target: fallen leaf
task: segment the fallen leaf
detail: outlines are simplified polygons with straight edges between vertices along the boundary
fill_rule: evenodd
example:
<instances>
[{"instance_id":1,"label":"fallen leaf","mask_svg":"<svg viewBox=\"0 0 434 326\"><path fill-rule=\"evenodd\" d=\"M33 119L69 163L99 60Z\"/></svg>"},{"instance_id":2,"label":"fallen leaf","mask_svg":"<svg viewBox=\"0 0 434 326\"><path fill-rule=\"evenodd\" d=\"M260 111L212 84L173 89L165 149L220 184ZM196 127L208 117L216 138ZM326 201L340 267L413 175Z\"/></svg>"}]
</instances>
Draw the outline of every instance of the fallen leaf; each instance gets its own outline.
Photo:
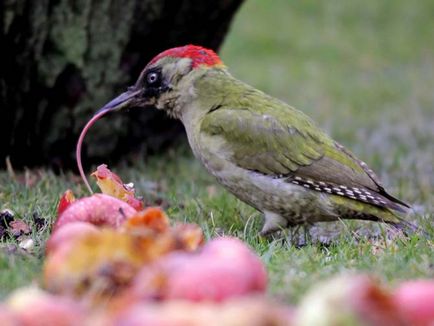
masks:
<instances>
[{"instance_id":1,"label":"fallen leaf","mask_svg":"<svg viewBox=\"0 0 434 326\"><path fill-rule=\"evenodd\" d=\"M57 214L58 216L64 212L68 206L74 202L76 200L74 195L72 191L69 189L65 191L65 192L60 199L57 210Z\"/></svg>"},{"instance_id":2,"label":"fallen leaf","mask_svg":"<svg viewBox=\"0 0 434 326\"><path fill-rule=\"evenodd\" d=\"M21 235L25 234L29 234L31 230L28 224L21 220L14 220L9 223L9 230L11 234L15 237L19 237Z\"/></svg>"},{"instance_id":3,"label":"fallen leaf","mask_svg":"<svg viewBox=\"0 0 434 326\"><path fill-rule=\"evenodd\" d=\"M119 176L108 169L106 164L101 164L103 165L98 166L96 171L91 174L91 176L95 177L97 183L102 193L109 195L124 201L129 204L137 210L143 209L143 202L137 198L135 198L135 192L133 184L124 184Z\"/></svg>"}]
</instances>

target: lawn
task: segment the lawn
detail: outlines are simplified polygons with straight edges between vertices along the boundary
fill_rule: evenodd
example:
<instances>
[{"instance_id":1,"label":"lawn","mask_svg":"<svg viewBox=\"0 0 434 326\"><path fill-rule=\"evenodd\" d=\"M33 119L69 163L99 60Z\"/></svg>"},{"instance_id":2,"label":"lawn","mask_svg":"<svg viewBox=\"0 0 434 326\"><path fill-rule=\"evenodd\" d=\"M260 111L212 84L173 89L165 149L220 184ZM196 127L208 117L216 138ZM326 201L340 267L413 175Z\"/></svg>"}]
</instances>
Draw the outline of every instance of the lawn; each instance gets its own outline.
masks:
<instances>
[{"instance_id":1,"label":"lawn","mask_svg":"<svg viewBox=\"0 0 434 326\"><path fill-rule=\"evenodd\" d=\"M379 175L391 193L412 204L416 210L412 219L429 233L434 234L434 48L432 44L434 25L434 2L427 0L412 2L402 0L364 1L326 1L248 0L240 10L222 48L221 57L235 76L287 102L308 114L324 129L372 167ZM124 180L134 182L138 193L144 196L149 204L162 205L173 221L188 221L200 224L209 238L224 234L239 237L251 245L267 265L270 281L269 293L288 302L297 302L306 290L317 281L340 273L361 271L371 273L391 286L405 278L434 277L434 243L422 236L414 235L404 238L389 239L387 228L370 223L344 222L316 227L311 242L299 249L278 238L266 240L256 236L261 224L260 214L236 199L216 183L192 156L186 145L161 156L152 157L134 166L111 166ZM33 170L23 174L16 172L15 178L5 171L0 172L0 209L9 209L33 227L31 235L36 244L29 254L16 247L20 240L4 235L0 251L0 298L15 288L38 280L42 264L44 244L55 216L58 197L69 187L79 196L86 194L85 187L77 177L68 172L58 176L47 170ZM329 234L334 235L330 244L321 242Z\"/></svg>"}]
</instances>

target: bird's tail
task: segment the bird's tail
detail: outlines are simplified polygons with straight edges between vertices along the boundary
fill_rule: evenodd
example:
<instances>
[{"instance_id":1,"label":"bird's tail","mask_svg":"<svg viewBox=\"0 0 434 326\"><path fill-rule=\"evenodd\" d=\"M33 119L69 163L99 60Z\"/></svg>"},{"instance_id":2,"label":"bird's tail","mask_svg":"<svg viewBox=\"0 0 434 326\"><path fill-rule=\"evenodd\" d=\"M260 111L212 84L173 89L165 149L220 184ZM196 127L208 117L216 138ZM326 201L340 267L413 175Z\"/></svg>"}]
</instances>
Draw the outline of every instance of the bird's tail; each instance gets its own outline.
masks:
<instances>
[{"instance_id":1,"label":"bird's tail","mask_svg":"<svg viewBox=\"0 0 434 326\"><path fill-rule=\"evenodd\" d=\"M408 221L412 214L413 215L414 215L411 209L408 209L407 214L404 216L403 214L390 210L390 214L393 214L397 221L383 221L385 222L406 234L406 235L419 234L427 238L431 238L432 236L427 232L416 224L412 222Z\"/></svg>"},{"instance_id":2,"label":"bird's tail","mask_svg":"<svg viewBox=\"0 0 434 326\"><path fill-rule=\"evenodd\" d=\"M410 221L413 210L407 205L400 205L399 209L395 209L395 207L381 207L365 203L355 200L334 196L330 196L331 200L338 206L338 210L343 218L367 220L383 222L393 226L397 229L402 231L407 235L418 233L430 238L429 234L414 223Z\"/></svg>"},{"instance_id":3,"label":"bird's tail","mask_svg":"<svg viewBox=\"0 0 434 326\"><path fill-rule=\"evenodd\" d=\"M426 237L431 237L428 233L417 225L409 221L412 215L414 216L414 212L410 205L396 198L389 194L383 189L380 193L383 197L387 199L387 206L383 209L386 209L388 215L393 217L393 219L388 218L383 221L387 223L402 231L404 234L409 235L416 233L421 234ZM394 218L397 221L393 221Z\"/></svg>"}]
</instances>

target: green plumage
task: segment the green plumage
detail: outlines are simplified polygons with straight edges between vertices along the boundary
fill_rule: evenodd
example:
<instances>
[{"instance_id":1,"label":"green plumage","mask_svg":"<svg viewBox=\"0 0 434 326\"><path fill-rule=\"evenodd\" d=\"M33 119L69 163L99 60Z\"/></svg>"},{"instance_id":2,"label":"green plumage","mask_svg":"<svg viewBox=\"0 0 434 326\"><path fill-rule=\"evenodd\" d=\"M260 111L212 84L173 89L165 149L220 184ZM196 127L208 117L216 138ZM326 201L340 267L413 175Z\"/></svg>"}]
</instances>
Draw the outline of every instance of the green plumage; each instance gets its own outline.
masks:
<instances>
[{"instance_id":1,"label":"green plumage","mask_svg":"<svg viewBox=\"0 0 434 326\"><path fill-rule=\"evenodd\" d=\"M235 79L224 71L207 71L207 78L201 78L196 84L198 93L213 93L212 100L214 109L206 114L201 123L200 132L210 136L223 138L225 142L222 151L232 154L224 156L235 165L244 169L259 172L272 178L288 178L292 181L296 177L318 184L323 182L328 188L357 189L370 192L371 196L378 200L377 204L370 203L368 199L353 192L354 196L347 196L348 192L342 191L342 195L336 195L337 191L332 191L328 198L343 218L379 219L386 222L399 223L402 215L406 210L405 204L387 194L376 176L365 164L319 129L306 115L290 106L259 91ZM200 105L212 107L209 103L210 99L205 97ZM324 187L312 187L307 189L324 193Z\"/></svg>"},{"instance_id":2,"label":"green plumage","mask_svg":"<svg viewBox=\"0 0 434 326\"><path fill-rule=\"evenodd\" d=\"M364 163L318 128L305 114L278 100L232 77L214 52L200 47L190 45L168 50L159 55L145 68L135 86L107 105L112 110L129 105L144 106L154 106L181 120L185 127L190 145L195 155L218 181L237 197L262 212L266 218L261 234L267 234L288 226L321 221L335 221L339 219L365 219L403 225L408 206L386 192L375 173Z\"/></svg>"}]
</instances>

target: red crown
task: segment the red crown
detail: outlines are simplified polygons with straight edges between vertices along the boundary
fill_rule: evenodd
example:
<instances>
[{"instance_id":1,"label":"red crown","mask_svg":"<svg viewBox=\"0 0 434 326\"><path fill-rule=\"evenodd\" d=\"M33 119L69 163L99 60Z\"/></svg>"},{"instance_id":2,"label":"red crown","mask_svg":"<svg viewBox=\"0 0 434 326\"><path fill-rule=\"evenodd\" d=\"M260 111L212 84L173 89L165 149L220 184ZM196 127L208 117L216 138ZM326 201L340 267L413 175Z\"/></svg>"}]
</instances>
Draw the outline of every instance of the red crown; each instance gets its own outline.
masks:
<instances>
[{"instance_id":1,"label":"red crown","mask_svg":"<svg viewBox=\"0 0 434 326\"><path fill-rule=\"evenodd\" d=\"M152 65L161 59L165 57L184 58L190 58L192 61L192 67L195 68L204 65L209 67L218 66L223 66L223 63L219 57L214 51L200 46L190 45L179 47L169 49L161 53L156 56L150 61L148 65Z\"/></svg>"}]
</instances>

